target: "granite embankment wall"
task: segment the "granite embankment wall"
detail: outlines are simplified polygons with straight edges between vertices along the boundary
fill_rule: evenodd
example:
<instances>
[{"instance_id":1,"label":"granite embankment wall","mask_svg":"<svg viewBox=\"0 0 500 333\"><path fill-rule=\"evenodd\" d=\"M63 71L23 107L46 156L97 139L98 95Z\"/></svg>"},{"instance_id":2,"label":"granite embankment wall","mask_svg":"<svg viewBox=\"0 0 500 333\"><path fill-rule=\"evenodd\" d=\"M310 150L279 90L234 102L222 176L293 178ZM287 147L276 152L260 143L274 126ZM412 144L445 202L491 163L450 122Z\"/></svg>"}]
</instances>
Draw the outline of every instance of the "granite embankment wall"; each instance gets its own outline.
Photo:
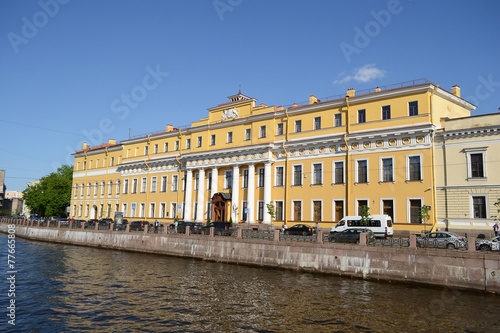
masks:
<instances>
[{"instance_id":1,"label":"granite embankment wall","mask_svg":"<svg viewBox=\"0 0 500 333\"><path fill-rule=\"evenodd\" d=\"M275 241L192 235L136 233L125 232L55 228L15 225L15 236L35 240L121 250L154 253L222 262L272 267L307 271L368 279L419 283L500 293L500 254L496 252L481 252L435 249L378 247L372 246ZM7 233L7 224L0 223L0 232Z\"/></svg>"}]
</instances>

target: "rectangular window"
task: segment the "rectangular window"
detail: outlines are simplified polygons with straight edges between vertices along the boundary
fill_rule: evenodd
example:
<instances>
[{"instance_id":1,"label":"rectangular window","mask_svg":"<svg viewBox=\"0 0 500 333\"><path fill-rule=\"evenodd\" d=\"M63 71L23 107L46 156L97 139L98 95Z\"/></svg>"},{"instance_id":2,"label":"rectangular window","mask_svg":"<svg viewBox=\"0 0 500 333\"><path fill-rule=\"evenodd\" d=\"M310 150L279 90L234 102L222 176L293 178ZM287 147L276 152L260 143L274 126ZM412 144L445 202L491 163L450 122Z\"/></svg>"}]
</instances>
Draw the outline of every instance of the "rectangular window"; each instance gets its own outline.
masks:
<instances>
[{"instance_id":1,"label":"rectangular window","mask_svg":"<svg viewBox=\"0 0 500 333\"><path fill-rule=\"evenodd\" d=\"M120 191L120 180L118 180L116 184L116 195L119 195Z\"/></svg>"},{"instance_id":2,"label":"rectangular window","mask_svg":"<svg viewBox=\"0 0 500 333\"><path fill-rule=\"evenodd\" d=\"M174 144L174 151L179 151L179 142L177 139Z\"/></svg>"},{"instance_id":3,"label":"rectangular window","mask_svg":"<svg viewBox=\"0 0 500 333\"><path fill-rule=\"evenodd\" d=\"M210 145L213 146L215 145L215 134L212 134L210 138Z\"/></svg>"},{"instance_id":4,"label":"rectangular window","mask_svg":"<svg viewBox=\"0 0 500 333\"><path fill-rule=\"evenodd\" d=\"M313 221L321 221L322 219L322 202L320 201L313 201Z\"/></svg>"},{"instance_id":5,"label":"rectangular window","mask_svg":"<svg viewBox=\"0 0 500 333\"><path fill-rule=\"evenodd\" d=\"M105 192L105 184L103 181L101 184L101 196L104 196Z\"/></svg>"},{"instance_id":6,"label":"rectangular window","mask_svg":"<svg viewBox=\"0 0 500 333\"><path fill-rule=\"evenodd\" d=\"M197 147L201 147L202 145L202 138L203 137L199 136L197 138Z\"/></svg>"},{"instance_id":7,"label":"rectangular window","mask_svg":"<svg viewBox=\"0 0 500 333\"><path fill-rule=\"evenodd\" d=\"M261 126L260 129L260 138L265 138L266 136L266 126Z\"/></svg>"},{"instance_id":8,"label":"rectangular window","mask_svg":"<svg viewBox=\"0 0 500 333\"><path fill-rule=\"evenodd\" d=\"M212 189L212 172L208 172L207 175L207 189L210 190Z\"/></svg>"},{"instance_id":9,"label":"rectangular window","mask_svg":"<svg viewBox=\"0 0 500 333\"><path fill-rule=\"evenodd\" d=\"M193 190L198 191L199 189L199 173L196 173L195 176L195 189Z\"/></svg>"},{"instance_id":10,"label":"rectangular window","mask_svg":"<svg viewBox=\"0 0 500 333\"><path fill-rule=\"evenodd\" d=\"M357 161L357 183L368 183L368 161L366 160L361 160Z\"/></svg>"},{"instance_id":11,"label":"rectangular window","mask_svg":"<svg viewBox=\"0 0 500 333\"><path fill-rule=\"evenodd\" d=\"M248 209L248 205L247 201L244 201L242 207L242 221L247 221L248 214L246 212L247 207Z\"/></svg>"},{"instance_id":12,"label":"rectangular window","mask_svg":"<svg viewBox=\"0 0 500 333\"><path fill-rule=\"evenodd\" d=\"M275 218L276 221L282 221L283 219L283 201L276 201Z\"/></svg>"},{"instance_id":13,"label":"rectangular window","mask_svg":"<svg viewBox=\"0 0 500 333\"><path fill-rule=\"evenodd\" d=\"M302 166L300 165L296 165L292 168L294 168L294 181L293 186L301 186L302 184Z\"/></svg>"},{"instance_id":14,"label":"rectangular window","mask_svg":"<svg viewBox=\"0 0 500 333\"><path fill-rule=\"evenodd\" d=\"M313 185L322 185L322 164L320 163L315 163L317 164L313 164Z\"/></svg>"},{"instance_id":15,"label":"rectangular window","mask_svg":"<svg viewBox=\"0 0 500 333\"><path fill-rule=\"evenodd\" d=\"M168 152L168 143L164 143L164 152Z\"/></svg>"},{"instance_id":16,"label":"rectangular window","mask_svg":"<svg viewBox=\"0 0 500 333\"><path fill-rule=\"evenodd\" d=\"M154 218L155 216L155 212L156 214L155 210L156 206L155 203L150 203L150 209L149 216L150 218Z\"/></svg>"},{"instance_id":17,"label":"rectangular window","mask_svg":"<svg viewBox=\"0 0 500 333\"><path fill-rule=\"evenodd\" d=\"M259 201L258 204L258 215L257 219L259 220L263 220L264 212L264 203L263 201Z\"/></svg>"},{"instance_id":18,"label":"rectangular window","mask_svg":"<svg viewBox=\"0 0 500 333\"><path fill-rule=\"evenodd\" d=\"M138 217L143 217L144 219L145 215L145 203L141 203L140 206L140 216Z\"/></svg>"},{"instance_id":19,"label":"rectangular window","mask_svg":"<svg viewBox=\"0 0 500 333\"><path fill-rule=\"evenodd\" d=\"M74 189L74 197L77 197L78 193L78 186L79 185L75 184Z\"/></svg>"},{"instance_id":20,"label":"rectangular window","mask_svg":"<svg viewBox=\"0 0 500 333\"><path fill-rule=\"evenodd\" d=\"M155 144L154 147L154 154L157 154L158 152L158 144Z\"/></svg>"},{"instance_id":21,"label":"rectangular window","mask_svg":"<svg viewBox=\"0 0 500 333\"><path fill-rule=\"evenodd\" d=\"M277 123L277 135L283 135L283 123L279 123L278 125Z\"/></svg>"},{"instance_id":22,"label":"rectangular window","mask_svg":"<svg viewBox=\"0 0 500 333\"><path fill-rule=\"evenodd\" d=\"M314 120L314 130L320 130L321 128L321 117L315 117Z\"/></svg>"},{"instance_id":23,"label":"rectangular window","mask_svg":"<svg viewBox=\"0 0 500 333\"><path fill-rule=\"evenodd\" d=\"M144 149L144 155L148 155L149 151L149 146L145 146Z\"/></svg>"},{"instance_id":24,"label":"rectangular window","mask_svg":"<svg viewBox=\"0 0 500 333\"><path fill-rule=\"evenodd\" d=\"M122 210L124 218L126 216L128 216L127 209L128 209L128 205L125 203L122 204Z\"/></svg>"},{"instance_id":25,"label":"rectangular window","mask_svg":"<svg viewBox=\"0 0 500 333\"><path fill-rule=\"evenodd\" d=\"M137 178L134 178L132 184L132 189L131 193L134 194L138 193L137 192L138 180Z\"/></svg>"},{"instance_id":26,"label":"rectangular window","mask_svg":"<svg viewBox=\"0 0 500 333\"><path fill-rule=\"evenodd\" d=\"M249 171L248 169L244 169L243 172L243 188L248 188L248 179Z\"/></svg>"},{"instance_id":27,"label":"rectangular window","mask_svg":"<svg viewBox=\"0 0 500 333\"><path fill-rule=\"evenodd\" d=\"M227 135L227 143L232 143L233 138L232 135L233 133L232 132L228 132Z\"/></svg>"},{"instance_id":28,"label":"rectangular window","mask_svg":"<svg viewBox=\"0 0 500 333\"><path fill-rule=\"evenodd\" d=\"M251 139L251 129L245 129L245 140L248 141Z\"/></svg>"},{"instance_id":29,"label":"rectangular window","mask_svg":"<svg viewBox=\"0 0 500 333\"><path fill-rule=\"evenodd\" d=\"M172 181L171 188L171 192L177 192L178 190L178 175L172 175Z\"/></svg>"},{"instance_id":30,"label":"rectangular window","mask_svg":"<svg viewBox=\"0 0 500 333\"><path fill-rule=\"evenodd\" d=\"M382 160L382 181L385 182L392 182L394 181L393 172L393 159L391 158L385 158L383 159Z\"/></svg>"},{"instance_id":31,"label":"rectangular window","mask_svg":"<svg viewBox=\"0 0 500 333\"><path fill-rule=\"evenodd\" d=\"M191 139L187 138L189 139L186 139L186 149L190 149Z\"/></svg>"},{"instance_id":32,"label":"rectangular window","mask_svg":"<svg viewBox=\"0 0 500 333\"><path fill-rule=\"evenodd\" d=\"M146 192L147 182L147 178L145 177L143 177L141 183L141 193L145 193Z\"/></svg>"},{"instance_id":33,"label":"rectangular window","mask_svg":"<svg viewBox=\"0 0 500 333\"><path fill-rule=\"evenodd\" d=\"M410 223L422 223L422 222L420 218L420 212L422 205L422 203L420 199L411 199L410 201L409 199L410 211Z\"/></svg>"},{"instance_id":34,"label":"rectangular window","mask_svg":"<svg viewBox=\"0 0 500 333\"><path fill-rule=\"evenodd\" d=\"M343 184L344 182L344 162L335 162L335 168L334 183L337 184Z\"/></svg>"},{"instance_id":35,"label":"rectangular window","mask_svg":"<svg viewBox=\"0 0 500 333\"><path fill-rule=\"evenodd\" d=\"M484 196L474 196L472 197L473 205L473 217L476 218L487 218L486 205L486 197Z\"/></svg>"},{"instance_id":36,"label":"rectangular window","mask_svg":"<svg viewBox=\"0 0 500 333\"><path fill-rule=\"evenodd\" d=\"M165 203L161 203L160 206L160 218L165 218L166 216L166 205Z\"/></svg>"},{"instance_id":37,"label":"rectangular window","mask_svg":"<svg viewBox=\"0 0 500 333\"><path fill-rule=\"evenodd\" d=\"M110 162L110 166L114 166L114 157L111 157Z\"/></svg>"},{"instance_id":38,"label":"rectangular window","mask_svg":"<svg viewBox=\"0 0 500 333\"><path fill-rule=\"evenodd\" d=\"M95 183L94 184L94 196L97 196L98 192L98 188L99 186L97 182Z\"/></svg>"},{"instance_id":39,"label":"rectangular window","mask_svg":"<svg viewBox=\"0 0 500 333\"><path fill-rule=\"evenodd\" d=\"M340 114L335 114L334 119L334 126L337 127L338 127L342 126L342 115Z\"/></svg>"},{"instance_id":40,"label":"rectangular window","mask_svg":"<svg viewBox=\"0 0 500 333\"><path fill-rule=\"evenodd\" d=\"M418 101L411 101L413 102L409 102L409 116L414 116L418 115Z\"/></svg>"},{"instance_id":41,"label":"rectangular window","mask_svg":"<svg viewBox=\"0 0 500 333\"><path fill-rule=\"evenodd\" d=\"M295 120L295 133L300 133L301 131L301 120L297 120L296 122Z\"/></svg>"},{"instance_id":42,"label":"rectangular window","mask_svg":"<svg viewBox=\"0 0 500 333\"><path fill-rule=\"evenodd\" d=\"M408 158L409 168L409 176L408 180L411 181L417 181L422 180L421 173L421 165L420 156L411 156Z\"/></svg>"},{"instance_id":43,"label":"rectangular window","mask_svg":"<svg viewBox=\"0 0 500 333\"><path fill-rule=\"evenodd\" d=\"M151 192L154 193L156 192L157 182L157 177L155 176L151 178Z\"/></svg>"},{"instance_id":44,"label":"rectangular window","mask_svg":"<svg viewBox=\"0 0 500 333\"><path fill-rule=\"evenodd\" d=\"M392 221L394 222L394 201L392 200L384 200L382 201L383 209L383 214L386 215L390 216Z\"/></svg>"},{"instance_id":45,"label":"rectangular window","mask_svg":"<svg viewBox=\"0 0 500 333\"><path fill-rule=\"evenodd\" d=\"M177 203L173 202L175 203L171 203L171 217L173 218L177 218Z\"/></svg>"},{"instance_id":46,"label":"rectangular window","mask_svg":"<svg viewBox=\"0 0 500 333\"><path fill-rule=\"evenodd\" d=\"M232 189L232 170L226 170L225 173L225 184L224 188L227 189Z\"/></svg>"},{"instance_id":47,"label":"rectangular window","mask_svg":"<svg viewBox=\"0 0 500 333\"><path fill-rule=\"evenodd\" d=\"M366 110L364 109L360 110L358 110L358 123L365 123L366 121Z\"/></svg>"},{"instance_id":48,"label":"rectangular window","mask_svg":"<svg viewBox=\"0 0 500 333\"><path fill-rule=\"evenodd\" d=\"M357 200L358 215L361 216L363 212L364 207L368 207L368 200L363 199L361 200Z\"/></svg>"},{"instance_id":49,"label":"rectangular window","mask_svg":"<svg viewBox=\"0 0 500 333\"><path fill-rule=\"evenodd\" d=\"M471 172L471 178L483 178L484 176L483 158L483 154L481 153L473 153L475 154L470 154Z\"/></svg>"},{"instance_id":50,"label":"rectangular window","mask_svg":"<svg viewBox=\"0 0 500 333\"><path fill-rule=\"evenodd\" d=\"M391 114L390 105L387 105L382 107L382 119L385 120L391 119Z\"/></svg>"},{"instance_id":51,"label":"rectangular window","mask_svg":"<svg viewBox=\"0 0 500 333\"><path fill-rule=\"evenodd\" d=\"M284 186L284 167L276 167L275 170L276 175L276 179L275 186L282 187L280 186Z\"/></svg>"},{"instance_id":52,"label":"rectangular window","mask_svg":"<svg viewBox=\"0 0 500 333\"><path fill-rule=\"evenodd\" d=\"M302 202L300 201L293 201L293 220L296 221L301 221L302 219L302 208L301 210Z\"/></svg>"},{"instance_id":53,"label":"rectangular window","mask_svg":"<svg viewBox=\"0 0 500 333\"><path fill-rule=\"evenodd\" d=\"M161 183L161 192L166 192L167 190L167 176L162 176Z\"/></svg>"},{"instance_id":54,"label":"rectangular window","mask_svg":"<svg viewBox=\"0 0 500 333\"><path fill-rule=\"evenodd\" d=\"M129 182L129 180L127 179L124 180L123 194L128 194Z\"/></svg>"},{"instance_id":55,"label":"rectangular window","mask_svg":"<svg viewBox=\"0 0 500 333\"><path fill-rule=\"evenodd\" d=\"M258 168L258 187L264 187L264 172L265 172L264 168Z\"/></svg>"}]
</instances>

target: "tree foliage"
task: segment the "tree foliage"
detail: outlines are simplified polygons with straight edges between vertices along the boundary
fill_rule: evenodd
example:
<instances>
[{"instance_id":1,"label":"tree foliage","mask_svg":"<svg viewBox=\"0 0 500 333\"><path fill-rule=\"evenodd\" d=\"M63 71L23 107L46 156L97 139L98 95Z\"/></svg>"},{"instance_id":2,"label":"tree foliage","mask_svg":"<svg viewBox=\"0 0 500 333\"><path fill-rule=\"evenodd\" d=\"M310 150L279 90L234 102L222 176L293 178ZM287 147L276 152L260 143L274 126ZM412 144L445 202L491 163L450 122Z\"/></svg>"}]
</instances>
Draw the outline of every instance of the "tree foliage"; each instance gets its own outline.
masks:
<instances>
[{"instance_id":1,"label":"tree foliage","mask_svg":"<svg viewBox=\"0 0 500 333\"><path fill-rule=\"evenodd\" d=\"M55 172L41 179L39 183L24 190L23 193L23 198L25 203L31 211L31 213L35 213L41 216L66 216L66 208L70 205L71 197L73 167L68 165L63 165Z\"/></svg>"},{"instance_id":2,"label":"tree foliage","mask_svg":"<svg viewBox=\"0 0 500 333\"><path fill-rule=\"evenodd\" d=\"M370 210L368 206L364 205L362 206L361 207L361 220L360 218L361 225L366 226L367 226L370 221L372 221L372 219L370 216Z\"/></svg>"}]
</instances>

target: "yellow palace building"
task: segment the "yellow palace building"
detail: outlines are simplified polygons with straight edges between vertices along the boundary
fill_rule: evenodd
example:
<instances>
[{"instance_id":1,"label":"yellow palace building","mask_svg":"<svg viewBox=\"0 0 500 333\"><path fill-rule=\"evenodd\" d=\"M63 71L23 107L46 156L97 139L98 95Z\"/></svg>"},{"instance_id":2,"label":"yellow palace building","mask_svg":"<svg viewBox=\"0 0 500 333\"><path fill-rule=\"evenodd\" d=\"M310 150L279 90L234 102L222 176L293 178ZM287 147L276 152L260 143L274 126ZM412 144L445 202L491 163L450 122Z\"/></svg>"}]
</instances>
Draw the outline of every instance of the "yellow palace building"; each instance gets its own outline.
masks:
<instances>
[{"instance_id":1,"label":"yellow palace building","mask_svg":"<svg viewBox=\"0 0 500 333\"><path fill-rule=\"evenodd\" d=\"M459 86L454 86L451 92L423 79L357 92L352 88L342 95L318 99L312 94L307 102L284 106L257 105L257 100L240 93L228 97L230 101L208 109L208 116L181 130L167 124L164 132L134 138L117 143L114 139L98 147L85 146L75 154L72 197L70 210L72 218L83 219L113 217L115 212L122 212L125 219L171 222L176 218L188 221L226 221L271 224L320 223L320 227L329 227L344 216L359 214L360 207L368 206L371 214L386 214L393 217L396 230L415 231L430 230L436 223L436 184L434 136L446 119L468 117L475 106L461 98ZM430 219L422 223L419 214L422 206L429 207ZM270 214L267 204L272 204L275 214Z\"/></svg>"}]
</instances>

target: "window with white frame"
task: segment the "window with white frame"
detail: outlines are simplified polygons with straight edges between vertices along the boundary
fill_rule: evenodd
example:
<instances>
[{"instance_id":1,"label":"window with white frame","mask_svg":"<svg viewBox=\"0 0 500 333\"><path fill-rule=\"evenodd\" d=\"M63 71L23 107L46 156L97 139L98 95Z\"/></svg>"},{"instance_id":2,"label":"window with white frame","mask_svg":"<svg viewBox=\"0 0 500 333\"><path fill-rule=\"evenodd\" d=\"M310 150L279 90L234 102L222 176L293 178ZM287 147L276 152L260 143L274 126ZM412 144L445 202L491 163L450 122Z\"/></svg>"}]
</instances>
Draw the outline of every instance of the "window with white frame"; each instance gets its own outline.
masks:
<instances>
[{"instance_id":1,"label":"window with white frame","mask_svg":"<svg viewBox=\"0 0 500 333\"><path fill-rule=\"evenodd\" d=\"M293 186L301 186L302 184L302 165L294 165L293 168Z\"/></svg>"},{"instance_id":2,"label":"window with white frame","mask_svg":"<svg viewBox=\"0 0 500 333\"><path fill-rule=\"evenodd\" d=\"M258 201L257 217L257 221L258 220L262 221L264 217L264 202L262 201Z\"/></svg>"},{"instance_id":3,"label":"window with white frame","mask_svg":"<svg viewBox=\"0 0 500 333\"><path fill-rule=\"evenodd\" d=\"M197 191L199 190L199 173L195 173L195 184L194 188L195 186L194 190Z\"/></svg>"},{"instance_id":4,"label":"window with white frame","mask_svg":"<svg viewBox=\"0 0 500 333\"><path fill-rule=\"evenodd\" d=\"M296 120L295 123L295 133L300 133L301 131L301 120Z\"/></svg>"},{"instance_id":5,"label":"window with white frame","mask_svg":"<svg viewBox=\"0 0 500 333\"><path fill-rule=\"evenodd\" d=\"M321 185L323 184L322 177L322 163L314 163L312 166L313 170L313 174L312 185Z\"/></svg>"},{"instance_id":6,"label":"window with white frame","mask_svg":"<svg viewBox=\"0 0 500 333\"><path fill-rule=\"evenodd\" d=\"M284 132L283 127L284 129L283 123L278 123L277 126L277 135L283 135Z\"/></svg>"},{"instance_id":7,"label":"window with white frame","mask_svg":"<svg viewBox=\"0 0 500 333\"><path fill-rule=\"evenodd\" d=\"M261 168L258 168L258 187L264 187L265 169L263 167L259 167Z\"/></svg>"},{"instance_id":8,"label":"window with white frame","mask_svg":"<svg viewBox=\"0 0 500 333\"><path fill-rule=\"evenodd\" d=\"M358 183L368 183L369 176L368 171L368 160L364 159L362 160L357 160L355 166L355 182Z\"/></svg>"},{"instance_id":9,"label":"window with white frame","mask_svg":"<svg viewBox=\"0 0 500 333\"><path fill-rule=\"evenodd\" d=\"M179 151L179 142L177 139L174 143L174 151Z\"/></svg>"},{"instance_id":10,"label":"window with white frame","mask_svg":"<svg viewBox=\"0 0 500 333\"><path fill-rule=\"evenodd\" d=\"M138 179L136 178L135 177L132 181L132 188L131 192L132 194L136 194L137 192L138 183Z\"/></svg>"},{"instance_id":11,"label":"window with white frame","mask_svg":"<svg viewBox=\"0 0 500 333\"><path fill-rule=\"evenodd\" d=\"M101 183L101 196L104 196L105 192L105 183L103 180Z\"/></svg>"},{"instance_id":12,"label":"window with white frame","mask_svg":"<svg viewBox=\"0 0 500 333\"><path fill-rule=\"evenodd\" d=\"M80 196L83 197L84 195L84 183L81 184L80 192Z\"/></svg>"},{"instance_id":13,"label":"window with white frame","mask_svg":"<svg viewBox=\"0 0 500 333\"><path fill-rule=\"evenodd\" d=\"M266 136L266 126L264 125L260 127L260 138L265 138Z\"/></svg>"},{"instance_id":14,"label":"window with white frame","mask_svg":"<svg viewBox=\"0 0 500 333\"><path fill-rule=\"evenodd\" d=\"M124 180L123 193L124 194L128 194L129 186L129 181L130 180L126 179Z\"/></svg>"},{"instance_id":15,"label":"window with white frame","mask_svg":"<svg viewBox=\"0 0 500 333\"><path fill-rule=\"evenodd\" d=\"M155 203L150 203L150 207L149 216L150 218L154 218L155 217L155 213L156 205Z\"/></svg>"},{"instance_id":16,"label":"window with white frame","mask_svg":"<svg viewBox=\"0 0 500 333\"><path fill-rule=\"evenodd\" d=\"M283 201L275 201L275 207L276 205L275 214L275 220L278 221L283 221L283 210L284 208Z\"/></svg>"},{"instance_id":17,"label":"window with white frame","mask_svg":"<svg viewBox=\"0 0 500 333\"><path fill-rule=\"evenodd\" d=\"M380 158L380 164L379 168L380 172L380 182L393 182L394 180L394 165L393 158L391 157L383 157L385 158Z\"/></svg>"},{"instance_id":18,"label":"window with white frame","mask_svg":"<svg viewBox=\"0 0 500 333\"><path fill-rule=\"evenodd\" d=\"M322 220L322 201L320 200L313 200L312 203L312 220L317 222Z\"/></svg>"},{"instance_id":19,"label":"window with white frame","mask_svg":"<svg viewBox=\"0 0 500 333\"><path fill-rule=\"evenodd\" d=\"M186 149L190 149L191 141L191 139L189 138L187 139L186 140Z\"/></svg>"},{"instance_id":20,"label":"window with white frame","mask_svg":"<svg viewBox=\"0 0 500 333\"><path fill-rule=\"evenodd\" d=\"M168 142L165 142L164 145L164 152L168 152Z\"/></svg>"},{"instance_id":21,"label":"window with white frame","mask_svg":"<svg viewBox=\"0 0 500 333\"><path fill-rule=\"evenodd\" d=\"M112 194L112 189L113 183L114 182L110 181L108 183L108 196L111 196Z\"/></svg>"},{"instance_id":22,"label":"window with white frame","mask_svg":"<svg viewBox=\"0 0 500 333\"><path fill-rule=\"evenodd\" d=\"M197 146L198 148L202 146L202 138L203 137L199 136L197 138Z\"/></svg>"},{"instance_id":23,"label":"window with white frame","mask_svg":"<svg viewBox=\"0 0 500 333\"><path fill-rule=\"evenodd\" d=\"M167 192L167 188L168 176L164 175L166 176L162 176L161 181L161 192Z\"/></svg>"},{"instance_id":24,"label":"window with white frame","mask_svg":"<svg viewBox=\"0 0 500 333\"><path fill-rule=\"evenodd\" d=\"M155 144L154 147L154 154L157 154L158 152L158 144Z\"/></svg>"},{"instance_id":25,"label":"window with white frame","mask_svg":"<svg viewBox=\"0 0 500 333\"><path fill-rule=\"evenodd\" d=\"M151 179L151 193L156 193L157 187L157 177L155 176L154 175Z\"/></svg>"},{"instance_id":26,"label":"window with white frame","mask_svg":"<svg viewBox=\"0 0 500 333\"><path fill-rule=\"evenodd\" d=\"M147 184L147 179L146 177L142 177L141 182L141 193L145 193L146 192Z\"/></svg>"},{"instance_id":27,"label":"window with white frame","mask_svg":"<svg viewBox=\"0 0 500 333\"><path fill-rule=\"evenodd\" d=\"M116 195L119 195L120 193L120 187L121 183L120 180L117 180L116 185Z\"/></svg>"},{"instance_id":28,"label":"window with white frame","mask_svg":"<svg viewBox=\"0 0 500 333\"><path fill-rule=\"evenodd\" d=\"M248 183L249 169L244 169L242 170L243 180L243 188L248 188Z\"/></svg>"},{"instance_id":29,"label":"window with white frame","mask_svg":"<svg viewBox=\"0 0 500 333\"><path fill-rule=\"evenodd\" d=\"M321 117L315 117L314 120L314 130L318 130L321 129Z\"/></svg>"},{"instance_id":30,"label":"window with white frame","mask_svg":"<svg viewBox=\"0 0 500 333\"><path fill-rule=\"evenodd\" d=\"M224 174L225 175L224 180L224 189L231 189L232 187L232 176L233 178L232 170L226 170Z\"/></svg>"},{"instance_id":31,"label":"window with white frame","mask_svg":"<svg viewBox=\"0 0 500 333\"><path fill-rule=\"evenodd\" d=\"M144 155L148 155L149 150L149 146L146 145L144 148Z\"/></svg>"},{"instance_id":32,"label":"window with white frame","mask_svg":"<svg viewBox=\"0 0 500 333\"><path fill-rule=\"evenodd\" d=\"M160 218L165 218L166 216L166 203L160 203Z\"/></svg>"},{"instance_id":33,"label":"window with white frame","mask_svg":"<svg viewBox=\"0 0 500 333\"><path fill-rule=\"evenodd\" d=\"M74 189L74 197L77 197L78 193L78 184L75 184Z\"/></svg>"},{"instance_id":34,"label":"window with white frame","mask_svg":"<svg viewBox=\"0 0 500 333\"><path fill-rule=\"evenodd\" d=\"M232 132L228 132L227 135L227 143L232 143L233 139L233 134Z\"/></svg>"},{"instance_id":35,"label":"window with white frame","mask_svg":"<svg viewBox=\"0 0 500 333\"><path fill-rule=\"evenodd\" d=\"M171 192L177 192L178 190L178 175L172 175L172 181L171 188Z\"/></svg>"},{"instance_id":36,"label":"window with white frame","mask_svg":"<svg viewBox=\"0 0 500 333\"><path fill-rule=\"evenodd\" d=\"M210 137L210 145L213 146L215 145L215 134L212 134Z\"/></svg>"},{"instance_id":37,"label":"window with white frame","mask_svg":"<svg viewBox=\"0 0 500 333\"><path fill-rule=\"evenodd\" d=\"M248 141L251 139L251 129L249 128L247 129L245 129L245 140Z\"/></svg>"},{"instance_id":38,"label":"window with white frame","mask_svg":"<svg viewBox=\"0 0 500 333\"><path fill-rule=\"evenodd\" d=\"M94 196L97 196L98 192L98 188L99 186L97 182L95 182L94 185Z\"/></svg>"},{"instance_id":39,"label":"window with white frame","mask_svg":"<svg viewBox=\"0 0 500 333\"><path fill-rule=\"evenodd\" d=\"M334 164L334 175L333 180L334 178L334 184L344 184L344 162L342 161L335 161Z\"/></svg>"},{"instance_id":40,"label":"window with white frame","mask_svg":"<svg viewBox=\"0 0 500 333\"><path fill-rule=\"evenodd\" d=\"M418 198L414 198L416 199L408 199L408 208L409 222L412 223L420 223L424 222L421 219L420 212L422 208L423 204L422 205L422 200Z\"/></svg>"},{"instance_id":41,"label":"window with white frame","mask_svg":"<svg viewBox=\"0 0 500 333\"><path fill-rule=\"evenodd\" d=\"M122 206L122 210L124 218L125 216L129 216L127 214L128 210L127 212L128 207L127 203L123 203Z\"/></svg>"},{"instance_id":42,"label":"window with white frame","mask_svg":"<svg viewBox=\"0 0 500 333\"><path fill-rule=\"evenodd\" d=\"M423 180L422 175L422 166L421 155L407 155L406 164L406 173L407 181L421 181Z\"/></svg>"},{"instance_id":43,"label":"window with white frame","mask_svg":"<svg viewBox=\"0 0 500 333\"><path fill-rule=\"evenodd\" d=\"M282 166L278 166L276 167L275 168L275 186L280 187L284 186L284 167Z\"/></svg>"},{"instance_id":44,"label":"window with white frame","mask_svg":"<svg viewBox=\"0 0 500 333\"><path fill-rule=\"evenodd\" d=\"M467 180L485 180L486 176L486 155L487 147L476 147L472 148L466 148L463 150L466 154L467 166Z\"/></svg>"},{"instance_id":45,"label":"window with white frame","mask_svg":"<svg viewBox=\"0 0 500 333\"><path fill-rule=\"evenodd\" d=\"M207 175L207 190L211 190L212 188L212 172L208 172Z\"/></svg>"},{"instance_id":46,"label":"window with white frame","mask_svg":"<svg viewBox=\"0 0 500 333\"><path fill-rule=\"evenodd\" d=\"M87 197L91 196L90 195L91 189L91 184L90 181L87 185Z\"/></svg>"},{"instance_id":47,"label":"window with white frame","mask_svg":"<svg viewBox=\"0 0 500 333\"><path fill-rule=\"evenodd\" d=\"M146 206L145 203L141 203L140 206L140 213L139 217L140 217L144 218L145 216L145 210Z\"/></svg>"},{"instance_id":48,"label":"window with white frame","mask_svg":"<svg viewBox=\"0 0 500 333\"><path fill-rule=\"evenodd\" d=\"M487 205L488 200L486 195L472 195L471 197L472 217L476 219L479 218L483 219L488 218Z\"/></svg>"},{"instance_id":49,"label":"window with white frame","mask_svg":"<svg viewBox=\"0 0 500 333\"><path fill-rule=\"evenodd\" d=\"M114 157L111 157L110 160L110 166L114 166Z\"/></svg>"}]
</instances>

